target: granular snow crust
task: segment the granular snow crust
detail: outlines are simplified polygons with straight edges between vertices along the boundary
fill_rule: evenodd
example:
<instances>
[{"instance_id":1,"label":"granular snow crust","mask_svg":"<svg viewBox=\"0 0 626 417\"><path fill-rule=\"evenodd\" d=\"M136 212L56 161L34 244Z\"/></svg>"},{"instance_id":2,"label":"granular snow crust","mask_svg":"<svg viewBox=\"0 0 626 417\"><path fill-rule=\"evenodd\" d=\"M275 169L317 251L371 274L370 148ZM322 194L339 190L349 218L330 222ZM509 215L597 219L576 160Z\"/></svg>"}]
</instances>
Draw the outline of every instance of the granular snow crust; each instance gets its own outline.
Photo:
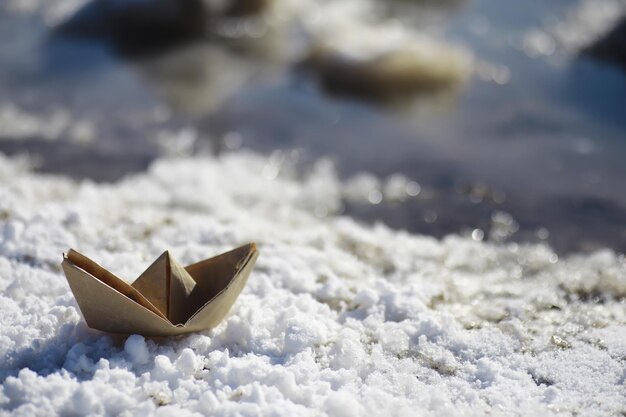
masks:
<instances>
[{"instance_id":1,"label":"granular snow crust","mask_svg":"<svg viewBox=\"0 0 626 417\"><path fill-rule=\"evenodd\" d=\"M0 415L31 416L70 415L245 416L303 416L594 415L625 415L626 405L626 259L608 250L560 258L545 245L493 244L453 235L441 240L392 230L382 225L366 226L336 214L345 187L324 162L305 177L283 168L277 177L267 175L268 158L240 151L222 156L158 160L149 171L112 184L98 184L33 173L23 164L0 156ZM261 254L251 278L229 315L216 329L179 338L157 339L111 335L87 328L60 268L61 253L73 246L130 282L166 248L185 264L209 257L248 241L257 241Z\"/></svg>"}]
</instances>

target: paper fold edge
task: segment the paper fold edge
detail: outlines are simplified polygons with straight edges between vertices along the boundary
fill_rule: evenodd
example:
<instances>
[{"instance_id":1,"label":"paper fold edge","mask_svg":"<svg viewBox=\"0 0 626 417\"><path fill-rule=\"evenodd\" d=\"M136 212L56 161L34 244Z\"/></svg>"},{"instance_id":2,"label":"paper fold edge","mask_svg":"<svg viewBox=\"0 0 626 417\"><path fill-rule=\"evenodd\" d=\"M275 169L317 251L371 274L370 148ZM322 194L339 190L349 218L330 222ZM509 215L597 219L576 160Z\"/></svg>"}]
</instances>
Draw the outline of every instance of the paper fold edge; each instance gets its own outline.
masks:
<instances>
[{"instance_id":1,"label":"paper fold edge","mask_svg":"<svg viewBox=\"0 0 626 417\"><path fill-rule=\"evenodd\" d=\"M208 328L212 328L221 322L231 309L239 295L243 289L259 255L259 252L255 243L239 246L236 250L249 245L251 250L246 257L241 260L249 259L239 270L235 272L235 275L225 287L209 300L200 307L186 322L185 326L193 329Z\"/></svg>"},{"instance_id":2,"label":"paper fold edge","mask_svg":"<svg viewBox=\"0 0 626 417\"><path fill-rule=\"evenodd\" d=\"M62 265L68 282L83 315L89 327L108 332L130 334L134 333L155 336L168 336L183 333L183 329L178 328L167 321L81 269L65 258Z\"/></svg>"}]
</instances>

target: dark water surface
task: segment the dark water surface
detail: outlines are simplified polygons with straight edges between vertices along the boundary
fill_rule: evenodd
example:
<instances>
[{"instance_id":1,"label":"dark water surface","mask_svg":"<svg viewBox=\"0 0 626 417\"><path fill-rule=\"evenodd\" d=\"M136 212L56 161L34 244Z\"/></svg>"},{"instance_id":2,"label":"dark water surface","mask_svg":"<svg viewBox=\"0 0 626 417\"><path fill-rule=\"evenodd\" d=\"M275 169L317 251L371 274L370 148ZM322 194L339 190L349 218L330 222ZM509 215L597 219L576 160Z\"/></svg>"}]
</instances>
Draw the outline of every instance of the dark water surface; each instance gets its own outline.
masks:
<instances>
[{"instance_id":1,"label":"dark water surface","mask_svg":"<svg viewBox=\"0 0 626 417\"><path fill-rule=\"evenodd\" d=\"M438 236L481 229L472 236L521 241L547 240L559 253L607 247L626 253L626 73L617 66L582 55L572 59L559 59L556 53L534 58L515 44L529 30L562 18L575 1L468 0L434 12L427 20L408 2L389 3L394 13L414 13L413 25L438 26L441 36L467 46L475 56L498 69L498 82L488 82L475 75L461 90L447 97L425 98L402 108L324 94L309 75L271 60L237 51L217 41L196 41L140 57L121 54L108 41L78 36L59 36L36 15L17 15L0 8L0 117L0 151L8 154L29 153L39 161L39 170L107 181L145 169L154 158L179 148L186 152L219 152L228 147L244 147L267 153L297 149L302 170L321 156L333 158L342 177L348 178L360 172L370 172L383 178L399 172L420 184L422 193L402 201L345 201L345 213L363 221L382 221L393 227ZM7 121L18 119L17 128ZM28 123L29 115L39 122Z\"/></svg>"}]
</instances>

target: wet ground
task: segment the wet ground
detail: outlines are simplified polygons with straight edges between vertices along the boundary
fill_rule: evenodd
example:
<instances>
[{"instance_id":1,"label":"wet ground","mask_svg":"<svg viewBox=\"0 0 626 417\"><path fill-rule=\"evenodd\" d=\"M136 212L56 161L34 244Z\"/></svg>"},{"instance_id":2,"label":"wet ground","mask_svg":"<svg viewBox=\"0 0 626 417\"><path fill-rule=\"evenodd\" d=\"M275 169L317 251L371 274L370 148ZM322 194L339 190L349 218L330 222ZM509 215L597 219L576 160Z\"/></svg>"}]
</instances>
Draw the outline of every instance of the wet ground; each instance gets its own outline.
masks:
<instances>
[{"instance_id":1,"label":"wet ground","mask_svg":"<svg viewBox=\"0 0 626 417\"><path fill-rule=\"evenodd\" d=\"M424 8L400 0L389 4L390 17L409 16L408 23L467 47L483 68L459 90L436 96L422 96L408 103L380 103L323 91L310 74L258 53L250 53L212 39L194 40L143 53L121 51L109 39L62 34L37 14L20 14L0 8L0 151L12 155L28 152L43 171L108 182L144 169L159 155L216 152L243 147L274 155L279 151L304 171L319 157L331 157L344 179L366 171L383 178L399 172L420 186L400 201L373 194L368 198L345 201L344 213L367 222L381 221L395 228L438 236L450 233L471 233L476 239L531 241L546 240L560 253L607 247L626 253L626 72L617 64L588 53L566 54L555 39L545 34L579 4L572 0L516 2L512 0L477 0Z\"/></svg>"}]
</instances>

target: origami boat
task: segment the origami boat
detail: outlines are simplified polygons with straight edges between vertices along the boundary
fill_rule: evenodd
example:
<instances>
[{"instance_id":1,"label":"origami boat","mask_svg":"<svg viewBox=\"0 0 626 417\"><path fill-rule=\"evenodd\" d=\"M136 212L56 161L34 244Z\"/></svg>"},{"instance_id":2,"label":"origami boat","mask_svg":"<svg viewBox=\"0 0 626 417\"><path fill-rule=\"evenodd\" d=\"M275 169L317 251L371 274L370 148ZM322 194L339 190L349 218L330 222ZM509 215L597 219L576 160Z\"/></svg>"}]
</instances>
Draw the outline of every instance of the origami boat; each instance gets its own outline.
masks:
<instances>
[{"instance_id":1,"label":"origami boat","mask_svg":"<svg viewBox=\"0 0 626 417\"><path fill-rule=\"evenodd\" d=\"M258 250L253 242L220 255L183 267L166 251L130 285L87 257L72 249L65 254L62 264L68 282L88 325L93 328L113 333L136 334L151 336L169 336L204 330L215 327L224 318L245 285L258 256Z\"/></svg>"}]
</instances>

